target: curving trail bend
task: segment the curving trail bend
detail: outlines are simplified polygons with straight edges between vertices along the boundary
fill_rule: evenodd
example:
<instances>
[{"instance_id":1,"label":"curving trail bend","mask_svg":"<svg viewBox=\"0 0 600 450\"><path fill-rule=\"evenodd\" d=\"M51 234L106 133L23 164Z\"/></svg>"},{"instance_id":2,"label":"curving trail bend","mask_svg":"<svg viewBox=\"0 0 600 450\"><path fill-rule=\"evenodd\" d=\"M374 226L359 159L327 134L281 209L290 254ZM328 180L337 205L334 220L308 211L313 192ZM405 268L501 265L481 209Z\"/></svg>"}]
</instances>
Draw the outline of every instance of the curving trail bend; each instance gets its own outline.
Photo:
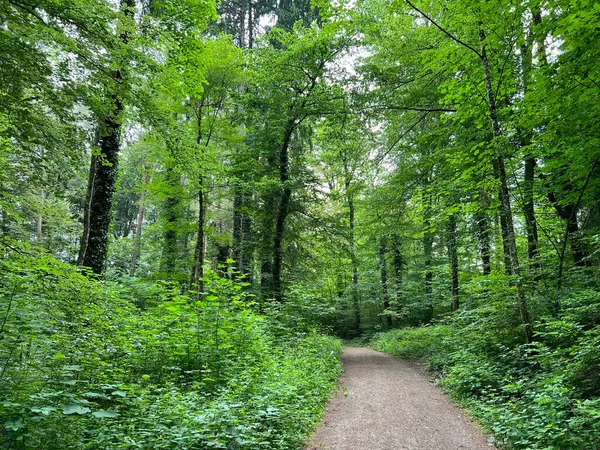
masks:
<instances>
[{"instance_id":1,"label":"curving trail bend","mask_svg":"<svg viewBox=\"0 0 600 450\"><path fill-rule=\"evenodd\" d=\"M421 367L413 361L400 360L392 356L369 349L346 347L343 354L344 373L340 380L340 390L337 396L330 401L327 412L305 450L490 450L494 449L476 425L470 422L464 413L450 402L447 396L431 383Z\"/></svg>"}]
</instances>

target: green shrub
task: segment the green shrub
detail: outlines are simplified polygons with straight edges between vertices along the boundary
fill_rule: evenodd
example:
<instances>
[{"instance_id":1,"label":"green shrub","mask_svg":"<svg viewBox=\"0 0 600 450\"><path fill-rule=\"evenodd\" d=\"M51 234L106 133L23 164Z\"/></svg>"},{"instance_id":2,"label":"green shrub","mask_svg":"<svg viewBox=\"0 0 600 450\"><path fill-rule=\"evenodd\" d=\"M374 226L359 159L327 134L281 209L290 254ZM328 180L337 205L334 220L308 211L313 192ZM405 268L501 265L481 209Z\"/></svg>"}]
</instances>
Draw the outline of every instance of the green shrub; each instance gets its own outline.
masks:
<instances>
[{"instance_id":1,"label":"green shrub","mask_svg":"<svg viewBox=\"0 0 600 450\"><path fill-rule=\"evenodd\" d=\"M387 332L379 333L375 334L372 339L370 345L377 350L389 353L400 358L411 359L417 359L434 356L446 349L446 345L451 345L450 340L452 333L452 329L444 325L438 325L436 326L428 326L416 328L410 328L398 329Z\"/></svg>"},{"instance_id":2,"label":"green shrub","mask_svg":"<svg viewBox=\"0 0 600 450\"><path fill-rule=\"evenodd\" d=\"M74 448L133 449L183 449L287 449L300 448L323 411L325 402L341 371L339 360L342 345L334 339L313 335L291 345L273 346L261 366L241 372L220 389L217 395L209 396L198 390L183 391L174 384L142 390L128 407L119 421L104 422L90 431L87 422L79 423L82 435L88 435L87 441Z\"/></svg>"},{"instance_id":3,"label":"green shrub","mask_svg":"<svg viewBox=\"0 0 600 450\"><path fill-rule=\"evenodd\" d=\"M429 366L440 375L439 384L454 400L468 408L471 413L490 432L499 448L558 450L600 449L600 328L597 324L598 295L595 291L586 290L572 293L563 300L563 308L560 318L546 317L534 324L536 341L531 344L523 344L519 326L513 325L509 334L512 316L503 323L496 320L500 313L499 304L491 304L454 314L448 324L396 330L375 335L371 342L373 348L404 358L428 358Z\"/></svg>"},{"instance_id":4,"label":"green shrub","mask_svg":"<svg viewBox=\"0 0 600 450\"><path fill-rule=\"evenodd\" d=\"M152 288L153 303L143 311L135 307L135 299L127 301L117 285L88 278L72 266L59 262L46 253L12 242L0 251L0 314L0 448L20 449L107 449L288 449L299 448L318 419L341 370L340 364L341 342L315 334L305 327L298 332L270 326L265 317L254 312L252 302L239 284L209 272L204 280L207 291L200 299L195 292L183 295L176 286L160 284Z\"/></svg>"}]
</instances>

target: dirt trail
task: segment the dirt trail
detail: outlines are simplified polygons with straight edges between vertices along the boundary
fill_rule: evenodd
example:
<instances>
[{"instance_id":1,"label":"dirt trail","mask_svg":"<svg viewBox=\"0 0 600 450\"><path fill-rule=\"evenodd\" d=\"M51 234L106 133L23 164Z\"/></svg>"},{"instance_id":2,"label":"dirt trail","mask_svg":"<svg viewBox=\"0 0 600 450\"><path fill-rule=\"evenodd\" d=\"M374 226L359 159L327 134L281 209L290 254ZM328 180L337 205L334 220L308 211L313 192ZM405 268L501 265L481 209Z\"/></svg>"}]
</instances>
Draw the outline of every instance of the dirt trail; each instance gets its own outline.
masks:
<instances>
[{"instance_id":1,"label":"dirt trail","mask_svg":"<svg viewBox=\"0 0 600 450\"><path fill-rule=\"evenodd\" d=\"M451 450L463 449L472 450L494 450L477 427L470 422L462 411L452 404L448 398L434 385L415 362L400 360L389 355L364 348L346 348L342 357L345 371L340 381L340 393L329 402L328 411L306 449L311 450Z\"/></svg>"}]
</instances>

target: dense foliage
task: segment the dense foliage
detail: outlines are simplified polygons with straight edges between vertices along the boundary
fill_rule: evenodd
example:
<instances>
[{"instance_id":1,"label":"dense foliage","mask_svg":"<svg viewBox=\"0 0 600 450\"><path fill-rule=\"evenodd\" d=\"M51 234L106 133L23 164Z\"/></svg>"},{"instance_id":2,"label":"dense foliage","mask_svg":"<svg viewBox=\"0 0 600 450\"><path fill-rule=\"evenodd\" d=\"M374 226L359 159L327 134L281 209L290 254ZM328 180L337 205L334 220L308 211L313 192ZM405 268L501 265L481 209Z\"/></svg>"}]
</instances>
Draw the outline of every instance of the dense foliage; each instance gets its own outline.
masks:
<instances>
[{"instance_id":1,"label":"dense foliage","mask_svg":"<svg viewBox=\"0 0 600 450\"><path fill-rule=\"evenodd\" d=\"M339 342L316 333L363 339L384 330L374 345L403 357L427 356L448 390L471 407L503 446L515 448L598 448L597 435L591 424L599 415L600 145L599 128L600 33L598 4L589 0L452 1L440 0L281 1L143 0L8 0L0 4L0 336L1 439L6 448L298 448L319 413L338 372Z\"/></svg>"},{"instance_id":2,"label":"dense foliage","mask_svg":"<svg viewBox=\"0 0 600 450\"><path fill-rule=\"evenodd\" d=\"M492 439L499 448L520 449L596 449L600 444L600 434L596 425L600 416L600 400L597 395L600 384L598 365L600 339L597 328L586 326L588 314L598 314L597 293L583 291L566 300L565 311L571 319L548 322L540 327L534 345L520 345L516 342L500 342L496 335L480 325L474 325L458 318L449 324L389 331L375 335L370 343L374 348L404 358L427 358L429 368L439 377L438 382L458 403L464 406L492 435Z\"/></svg>"},{"instance_id":3,"label":"dense foliage","mask_svg":"<svg viewBox=\"0 0 600 450\"><path fill-rule=\"evenodd\" d=\"M180 294L168 284L154 285L143 312L127 301L117 285L88 279L74 268L26 246L4 244L2 268L3 308L0 386L3 431L0 446L13 449L113 448L117 449L296 448L305 441L307 432L313 427L340 372L339 355L341 348L339 341L298 329L294 334L268 324L276 322L278 311L257 314L238 284L209 273L206 278L207 294L202 298Z\"/></svg>"}]
</instances>

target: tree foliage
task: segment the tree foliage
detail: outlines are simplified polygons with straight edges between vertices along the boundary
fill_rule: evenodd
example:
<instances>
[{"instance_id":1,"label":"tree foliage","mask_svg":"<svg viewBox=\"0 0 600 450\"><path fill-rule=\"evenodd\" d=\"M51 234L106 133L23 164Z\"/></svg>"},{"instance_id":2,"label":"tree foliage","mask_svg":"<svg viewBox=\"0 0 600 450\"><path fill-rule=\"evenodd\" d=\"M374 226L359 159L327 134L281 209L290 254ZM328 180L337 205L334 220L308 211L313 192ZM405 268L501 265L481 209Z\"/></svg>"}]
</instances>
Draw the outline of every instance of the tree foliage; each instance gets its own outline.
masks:
<instances>
[{"instance_id":1,"label":"tree foliage","mask_svg":"<svg viewBox=\"0 0 600 450\"><path fill-rule=\"evenodd\" d=\"M442 385L467 405L506 448L596 448L598 436L590 424L599 415L597 365L600 165L598 92L600 85L598 7L592 1L516 1L363 0L354 3L318 1L151 1L7 0L0 7L0 393L1 446L17 448L300 448L338 373L339 341L314 335L314 331L363 340L382 330L371 344L404 357L428 356L432 368L442 371Z\"/></svg>"}]
</instances>

